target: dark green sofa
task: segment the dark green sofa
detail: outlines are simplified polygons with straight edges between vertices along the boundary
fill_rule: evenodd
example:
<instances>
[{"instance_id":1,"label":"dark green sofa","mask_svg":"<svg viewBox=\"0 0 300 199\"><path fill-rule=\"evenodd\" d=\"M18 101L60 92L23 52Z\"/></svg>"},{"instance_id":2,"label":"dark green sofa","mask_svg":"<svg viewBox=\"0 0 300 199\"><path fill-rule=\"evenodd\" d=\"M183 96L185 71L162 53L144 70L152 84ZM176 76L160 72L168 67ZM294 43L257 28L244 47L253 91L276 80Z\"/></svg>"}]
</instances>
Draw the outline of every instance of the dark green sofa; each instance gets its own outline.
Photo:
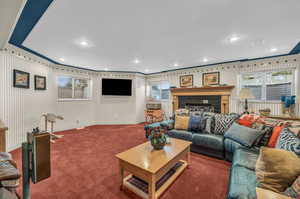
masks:
<instances>
[{"instance_id":1,"label":"dark green sofa","mask_svg":"<svg viewBox=\"0 0 300 199\"><path fill-rule=\"evenodd\" d=\"M168 128L168 135L171 137L191 141L192 143L190 151L226 160L232 162L229 186L228 191L228 199L256 199L256 183L255 166L257 158L259 153L259 149L255 148L249 148L245 147L238 143L230 139L226 139L223 135L210 134L202 132L195 132L180 130L176 130L172 128L174 122L173 120L170 120L159 123L155 123L145 126L145 130L149 132L149 129L156 127ZM147 138L147 132L146 135Z\"/></svg>"}]
</instances>

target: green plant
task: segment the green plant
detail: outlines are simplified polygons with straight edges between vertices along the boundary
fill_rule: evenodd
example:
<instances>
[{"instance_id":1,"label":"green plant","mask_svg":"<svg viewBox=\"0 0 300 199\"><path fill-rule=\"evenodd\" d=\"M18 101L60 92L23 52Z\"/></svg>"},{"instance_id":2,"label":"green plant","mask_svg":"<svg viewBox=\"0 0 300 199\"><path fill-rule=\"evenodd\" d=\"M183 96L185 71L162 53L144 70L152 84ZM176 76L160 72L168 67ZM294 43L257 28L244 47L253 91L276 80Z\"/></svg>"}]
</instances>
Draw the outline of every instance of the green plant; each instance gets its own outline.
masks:
<instances>
[{"instance_id":1,"label":"green plant","mask_svg":"<svg viewBox=\"0 0 300 199\"><path fill-rule=\"evenodd\" d=\"M149 134L148 138L155 149L161 149L166 143L167 139L167 135L165 133L166 131L167 130L160 127L155 127L152 129L148 131L150 131Z\"/></svg>"}]
</instances>

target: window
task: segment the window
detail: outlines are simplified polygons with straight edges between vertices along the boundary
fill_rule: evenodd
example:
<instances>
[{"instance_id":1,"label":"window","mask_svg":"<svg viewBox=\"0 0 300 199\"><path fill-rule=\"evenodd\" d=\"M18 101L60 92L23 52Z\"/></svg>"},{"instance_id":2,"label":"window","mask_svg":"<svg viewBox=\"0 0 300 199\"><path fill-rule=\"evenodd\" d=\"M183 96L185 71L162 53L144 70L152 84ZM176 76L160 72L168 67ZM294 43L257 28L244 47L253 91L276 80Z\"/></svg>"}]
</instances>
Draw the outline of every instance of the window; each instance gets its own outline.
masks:
<instances>
[{"instance_id":1,"label":"window","mask_svg":"<svg viewBox=\"0 0 300 199\"><path fill-rule=\"evenodd\" d=\"M170 92L170 86L169 82L165 81L160 81L162 82L152 82L150 86L150 96L155 100L169 100Z\"/></svg>"},{"instance_id":2,"label":"window","mask_svg":"<svg viewBox=\"0 0 300 199\"><path fill-rule=\"evenodd\" d=\"M294 85L294 74L293 70L277 70L279 71L260 72L250 73L246 73L241 75L241 88L250 88L256 100L276 101L280 100L280 96L284 96L282 95L289 96L294 95L294 90L295 92Z\"/></svg>"},{"instance_id":3,"label":"window","mask_svg":"<svg viewBox=\"0 0 300 199\"><path fill-rule=\"evenodd\" d=\"M63 76L59 76L58 79L58 98L61 99L87 99L91 97L90 94L90 80L88 79L73 77Z\"/></svg>"}]
</instances>

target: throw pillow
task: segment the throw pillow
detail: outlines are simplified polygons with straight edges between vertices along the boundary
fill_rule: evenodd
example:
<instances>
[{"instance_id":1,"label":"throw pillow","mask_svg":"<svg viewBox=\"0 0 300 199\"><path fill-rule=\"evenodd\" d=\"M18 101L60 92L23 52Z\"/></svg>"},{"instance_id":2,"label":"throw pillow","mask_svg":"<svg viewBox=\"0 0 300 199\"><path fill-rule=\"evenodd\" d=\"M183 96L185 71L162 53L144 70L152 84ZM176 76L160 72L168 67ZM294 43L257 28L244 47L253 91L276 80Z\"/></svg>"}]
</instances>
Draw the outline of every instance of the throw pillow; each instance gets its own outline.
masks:
<instances>
[{"instance_id":1,"label":"throw pillow","mask_svg":"<svg viewBox=\"0 0 300 199\"><path fill-rule=\"evenodd\" d=\"M213 134L214 126L214 117L212 116L204 116L204 117L206 120L206 125L205 132L210 133L208 134Z\"/></svg>"},{"instance_id":2,"label":"throw pillow","mask_svg":"<svg viewBox=\"0 0 300 199\"><path fill-rule=\"evenodd\" d=\"M188 130L192 132L199 133L203 132L205 130L206 122L206 118L202 116L196 115L192 115L191 117L190 115L189 126Z\"/></svg>"},{"instance_id":3,"label":"throw pillow","mask_svg":"<svg viewBox=\"0 0 300 199\"><path fill-rule=\"evenodd\" d=\"M255 129L250 128L240 125L236 123L233 123L231 127L227 130L224 136L224 137L232 140L240 144L248 147L252 147L255 142L262 134L262 132Z\"/></svg>"},{"instance_id":4,"label":"throw pillow","mask_svg":"<svg viewBox=\"0 0 300 199\"><path fill-rule=\"evenodd\" d=\"M251 128L253 124L254 123L248 120L243 119L239 119L238 122L238 124Z\"/></svg>"},{"instance_id":5,"label":"throw pillow","mask_svg":"<svg viewBox=\"0 0 300 199\"><path fill-rule=\"evenodd\" d=\"M277 192L282 192L286 190L295 180L300 174L300 159L294 153L284 150L265 147L260 148L260 153L256 165L256 175L259 187L271 190Z\"/></svg>"},{"instance_id":6,"label":"throw pillow","mask_svg":"<svg viewBox=\"0 0 300 199\"><path fill-rule=\"evenodd\" d=\"M298 177L294 182L291 187L287 188L284 193L286 195L293 198L297 198L300 197L300 176L298 176Z\"/></svg>"},{"instance_id":7,"label":"throw pillow","mask_svg":"<svg viewBox=\"0 0 300 199\"><path fill-rule=\"evenodd\" d=\"M214 131L215 134L224 135L224 134L229 128L237 118L237 116L236 115L224 114L216 114L214 117L215 124Z\"/></svg>"},{"instance_id":8,"label":"throw pillow","mask_svg":"<svg viewBox=\"0 0 300 199\"><path fill-rule=\"evenodd\" d=\"M284 128L283 124L282 126L275 126L273 129L272 134L268 143L268 147L275 148L277 141L281 132Z\"/></svg>"},{"instance_id":9,"label":"throw pillow","mask_svg":"<svg viewBox=\"0 0 300 199\"><path fill-rule=\"evenodd\" d=\"M262 134L263 135L259 138L258 138L256 143L255 146L259 147L266 146L267 146L267 145L269 141L271 136L272 136L273 128L272 126L265 125L263 129L261 130Z\"/></svg>"},{"instance_id":10,"label":"throw pillow","mask_svg":"<svg viewBox=\"0 0 300 199\"><path fill-rule=\"evenodd\" d=\"M288 128L284 128L280 134L280 135L278 139L276 144L276 148L281 149L282 149L293 152L300 157L300 138L299 138L291 132L290 132Z\"/></svg>"},{"instance_id":11,"label":"throw pillow","mask_svg":"<svg viewBox=\"0 0 300 199\"><path fill-rule=\"evenodd\" d=\"M175 115L182 116L189 116L189 110L187 109L178 109L175 111Z\"/></svg>"},{"instance_id":12,"label":"throw pillow","mask_svg":"<svg viewBox=\"0 0 300 199\"><path fill-rule=\"evenodd\" d=\"M180 116L176 115L175 120L175 126L174 128L178 130L188 130L189 121L190 117L184 116Z\"/></svg>"}]
</instances>

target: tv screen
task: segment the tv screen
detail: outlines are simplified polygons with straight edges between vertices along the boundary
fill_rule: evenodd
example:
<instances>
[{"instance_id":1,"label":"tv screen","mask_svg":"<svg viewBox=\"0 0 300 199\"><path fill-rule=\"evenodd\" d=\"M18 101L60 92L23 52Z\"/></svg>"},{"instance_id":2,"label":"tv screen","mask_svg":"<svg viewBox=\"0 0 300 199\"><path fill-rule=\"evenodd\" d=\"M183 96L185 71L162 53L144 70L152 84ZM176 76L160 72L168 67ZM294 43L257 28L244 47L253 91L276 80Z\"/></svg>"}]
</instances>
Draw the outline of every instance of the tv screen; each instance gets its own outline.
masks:
<instances>
[{"instance_id":1,"label":"tv screen","mask_svg":"<svg viewBox=\"0 0 300 199\"><path fill-rule=\"evenodd\" d=\"M132 94L132 80L126 79L102 79L102 95L108 95L127 96L131 96Z\"/></svg>"}]
</instances>

